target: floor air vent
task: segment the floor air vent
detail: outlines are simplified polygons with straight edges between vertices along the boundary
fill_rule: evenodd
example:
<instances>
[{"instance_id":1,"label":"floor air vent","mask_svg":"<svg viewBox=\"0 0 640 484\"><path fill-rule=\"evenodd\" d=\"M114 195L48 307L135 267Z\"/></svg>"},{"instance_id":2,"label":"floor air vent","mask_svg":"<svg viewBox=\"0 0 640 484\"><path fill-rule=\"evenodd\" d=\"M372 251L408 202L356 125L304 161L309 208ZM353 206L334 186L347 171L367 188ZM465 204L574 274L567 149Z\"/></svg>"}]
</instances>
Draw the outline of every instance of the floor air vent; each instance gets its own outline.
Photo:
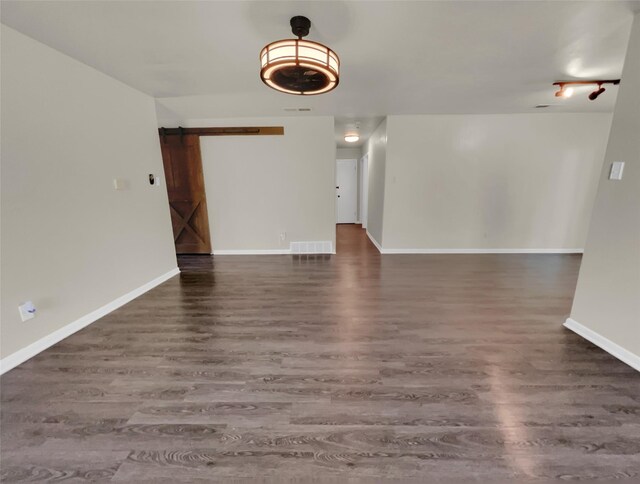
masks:
<instances>
[{"instance_id":1,"label":"floor air vent","mask_svg":"<svg viewBox=\"0 0 640 484\"><path fill-rule=\"evenodd\" d=\"M333 250L332 241L301 241L299 242L290 242L290 249L292 254L332 254Z\"/></svg>"}]
</instances>

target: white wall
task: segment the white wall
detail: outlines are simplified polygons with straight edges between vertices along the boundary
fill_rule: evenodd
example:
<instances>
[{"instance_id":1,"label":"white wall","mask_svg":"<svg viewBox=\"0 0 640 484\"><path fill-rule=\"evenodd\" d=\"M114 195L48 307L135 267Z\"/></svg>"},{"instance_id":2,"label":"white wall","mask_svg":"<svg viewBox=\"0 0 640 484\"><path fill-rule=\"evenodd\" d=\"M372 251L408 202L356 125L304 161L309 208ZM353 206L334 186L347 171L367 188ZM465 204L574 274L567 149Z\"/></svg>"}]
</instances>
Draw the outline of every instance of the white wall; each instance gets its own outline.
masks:
<instances>
[{"instance_id":1,"label":"white wall","mask_svg":"<svg viewBox=\"0 0 640 484\"><path fill-rule=\"evenodd\" d=\"M381 244L386 250L403 249L431 250L448 249L518 249L568 250L583 248L611 119L610 114L514 114L510 115L450 115L388 116L387 127L386 186L384 200L384 227Z\"/></svg>"},{"instance_id":2,"label":"white wall","mask_svg":"<svg viewBox=\"0 0 640 484\"><path fill-rule=\"evenodd\" d=\"M191 121L184 126L284 126L284 136L253 136L201 137L202 156L213 250L215 254L224 251L287 251L291 241L332 241L335 251L335 169L336 151L332 117L284 117L280 118L234 119ZM285 241L280 238L282 232L286 232Z\"/></svg>"},{"instance_id":3,"label":"white wall","mask_svg":"<svg viewBox=\"0 0 640 484\"><path fill-rule=\"evenodd\" d=\"M359 147L355 147L353 148L337 148L336 153L336 159L357 159L359 160L362 156L362 149Z\"/></svg>"},{"instance_id":4,"label":"white wall","mask_svg":"<svg viewBox=\"0 0 640 484\"><path fill-rule=\"evenodd\" d=\"M380 247L383 241L383 219L385 203L385 179L387 152L387 119L385 118L375 130L372 134L367 142L366 149L368 156L369 169L367 224L367 230Z\"/></svg>"},{"instance_id":5,"label":"white wall","mask_svg":"<svg viewBox=\"0 0 640 484\"><path fill-rule=\"evenodd\" d=\"M149 187L148 173L163 173L153 99L101 73L9 28L1 26L2 77L1 82L2 161L1 222L2 265L1 356L5 358L121 296L176 268L166 189ZM17 305L31 299L37 307L37 317L25 324L20 321ZM129 184L126 190L114 191L112 181L116 176Z\"/></svg>"},{"instance_id":6,"label":"white wall","mask_svg":"<svg viewBox=\"0 0 640 484\"><path fill-rule=\"evenodd\" d=\"M570 319L579 325L572 328L640 370L640 15L636 14L634 22L605 158L599 177L599 185ZM625 161L622 181L608 181L610 166L613 161Z\"/></svg>"}]
</instances>

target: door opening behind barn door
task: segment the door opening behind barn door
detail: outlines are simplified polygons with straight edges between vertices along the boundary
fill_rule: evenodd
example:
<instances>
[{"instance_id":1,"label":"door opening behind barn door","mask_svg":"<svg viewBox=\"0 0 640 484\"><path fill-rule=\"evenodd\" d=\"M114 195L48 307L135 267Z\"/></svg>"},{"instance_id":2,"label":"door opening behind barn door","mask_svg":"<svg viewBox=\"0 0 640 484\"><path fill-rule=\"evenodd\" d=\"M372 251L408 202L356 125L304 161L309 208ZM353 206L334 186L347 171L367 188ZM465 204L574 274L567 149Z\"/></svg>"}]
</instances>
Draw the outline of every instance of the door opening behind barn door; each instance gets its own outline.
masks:
<instances>
[{"instance_id":1,"label":"door opening behind barn door","mask_svg":"<svg viewBox=\"0 0 640 484\"><path fill-rule=\"evenodd\" d=\"M284 128L280 126L265 126L259 127L247 126L245 127L227 127L159 128L160 141L173 229L174 241L177 254L212 254L212 249L200 144L200 136L284 136Z\"/></svg>"}]
</instances>

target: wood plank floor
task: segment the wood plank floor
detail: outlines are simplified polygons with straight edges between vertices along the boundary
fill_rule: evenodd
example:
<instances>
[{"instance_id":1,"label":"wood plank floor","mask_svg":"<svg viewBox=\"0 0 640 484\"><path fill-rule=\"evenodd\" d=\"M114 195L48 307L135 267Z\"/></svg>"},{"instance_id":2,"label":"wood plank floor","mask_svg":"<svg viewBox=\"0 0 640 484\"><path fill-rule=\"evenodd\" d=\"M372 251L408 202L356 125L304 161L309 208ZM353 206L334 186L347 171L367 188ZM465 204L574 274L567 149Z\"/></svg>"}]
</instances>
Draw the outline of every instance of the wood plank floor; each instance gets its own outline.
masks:
<instances>
[{"instance_id":1,"label":"wood plank floor","mask_svg":"<svg viewBox=\"0 0 640 484\"><path fill-rule=\"evenodd\" d=\"M580 257L567 255L379 255L358 226L338 226L338 256L267 256L181 257L183 273L1 377L1 476L3 482L64 480L102 482L242 482L256 477L266 482L304 482L313 476L315 482L521 482L556 479L640 479L640 374L560 326L570 311Z\"/></svg>"}]
</instances>

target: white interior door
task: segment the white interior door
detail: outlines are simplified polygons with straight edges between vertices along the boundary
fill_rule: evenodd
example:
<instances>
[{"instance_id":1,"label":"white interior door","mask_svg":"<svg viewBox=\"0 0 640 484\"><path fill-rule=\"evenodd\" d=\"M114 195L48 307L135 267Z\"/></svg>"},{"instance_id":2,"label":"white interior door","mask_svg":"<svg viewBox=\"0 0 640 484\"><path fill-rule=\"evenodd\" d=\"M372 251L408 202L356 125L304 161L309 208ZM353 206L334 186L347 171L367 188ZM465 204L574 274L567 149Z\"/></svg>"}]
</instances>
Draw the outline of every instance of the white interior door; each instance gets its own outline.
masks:
<instances>
[{"instance_id":1,"label":"white interior door","mask_svg":"<svg viewBox=\"0 0 640 484\"><path fill-rule=\"evenodd\" d=\"M337 160L336 181L336 189L337 223L356 223L357 219L357 160Z\"/></svg>"}]
</instances>

